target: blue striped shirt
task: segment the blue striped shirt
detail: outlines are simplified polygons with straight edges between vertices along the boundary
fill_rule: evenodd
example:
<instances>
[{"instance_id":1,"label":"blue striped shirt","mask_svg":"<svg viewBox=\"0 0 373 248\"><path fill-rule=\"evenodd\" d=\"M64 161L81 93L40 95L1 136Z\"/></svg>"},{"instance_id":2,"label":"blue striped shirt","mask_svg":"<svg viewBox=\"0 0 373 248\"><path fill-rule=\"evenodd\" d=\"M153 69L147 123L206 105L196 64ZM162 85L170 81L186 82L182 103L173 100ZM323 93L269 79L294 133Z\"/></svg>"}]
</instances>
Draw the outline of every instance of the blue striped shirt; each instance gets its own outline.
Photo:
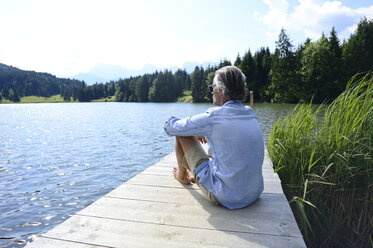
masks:
<instances>
[{"instance_id":1,"label":"blue striped shirt","mask_svg":"<svg viewBox=\"0 0 373 248\"><path fill-rule=\"evenodd\" d=\"M208 151L211 157L208 161L197 167L194 171L199 178L201 184L214 195L215 198L224 206L230 209L235 209L247 206L257 199L263 191L264 187L263 183L262 168L264 156L264 144L262 134L255 113L250 107L244 107L240 101L228 101L223 106L210 108L204 113L183 119L172 117L165 123L164 129L166 134L170 136L202 136L206 137L209 146Z\"/></svg>"}]
</instances>

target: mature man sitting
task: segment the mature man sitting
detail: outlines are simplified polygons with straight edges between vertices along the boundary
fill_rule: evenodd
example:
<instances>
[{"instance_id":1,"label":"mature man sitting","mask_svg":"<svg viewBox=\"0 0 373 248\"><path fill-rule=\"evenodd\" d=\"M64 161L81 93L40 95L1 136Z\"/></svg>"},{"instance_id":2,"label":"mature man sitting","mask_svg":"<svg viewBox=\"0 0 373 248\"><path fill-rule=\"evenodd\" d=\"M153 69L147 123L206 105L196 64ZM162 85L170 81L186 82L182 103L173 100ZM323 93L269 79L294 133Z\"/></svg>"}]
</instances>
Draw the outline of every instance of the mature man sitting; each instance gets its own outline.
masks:
<instances>
[{"instance_id":1,"label":"mature man sitting","mask_svg":"<svg viewBox=\"0 0 373 248\"><path fill-rule=\"evenodd\" d=\"M181 182L187 184L194 182L198 185L203 193L210 201L231 209L241 208L249 205L259 197L264 188L263 184L262 167L264 155L264 142L256 116L251 108L243 106L241 101L245 96L245 76L240 69L234 66L226 66L216 71L213 83L209 88L213 96L213 104L217 106L209 109L204 113L182 119L170 117L164 126L165 133L170 136L176 136L175 148L178 166L173 171L175 178ZM200 143L208 142L208 155L203 149Z\"/></svg>"}]
</instances>

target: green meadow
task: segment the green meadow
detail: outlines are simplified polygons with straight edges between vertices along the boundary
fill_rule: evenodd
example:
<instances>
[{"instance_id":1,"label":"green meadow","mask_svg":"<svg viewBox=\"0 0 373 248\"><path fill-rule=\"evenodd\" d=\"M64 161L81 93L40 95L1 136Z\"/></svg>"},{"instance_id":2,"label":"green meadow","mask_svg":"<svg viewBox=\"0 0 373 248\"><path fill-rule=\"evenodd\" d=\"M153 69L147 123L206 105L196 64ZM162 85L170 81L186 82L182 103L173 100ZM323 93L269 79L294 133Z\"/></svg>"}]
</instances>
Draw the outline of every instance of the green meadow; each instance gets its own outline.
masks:
<instances>
[{"instance_id":1,"label":"green meadow","mask_svg":"<svg viewBox=\"0 0 373 248\"><path fill-rule=\"evenodd\" d=\"M59 95L54 95L50 97L31 96L21 97L19 102L16 103L53 103L70 102L79 102L77 101L73 101L72 98L69 99L71 99L70 101L66 101L58 94ZM109 97L93 100L91 101L94 102L111 102L115 101L115 96L111 97ZM3 98L1 102L0 100L0 103L15 103L15 102Z\"/></svg>"},{"instance_id":2,"label":"green meadow","mask_svg":"<svg viewBox=\"0 0 373 248\"><path fill-rule=\"evenodd\" d=\"M177 102L193 102L192 91L190 90L184 90L183 92L183 96L179 97L177 100Z\"/></svg>"},{"instance_id":3,"label":"green meadow","mask_svg":"<svg viewBox=\"0 0 373 248\"><path fill-rule=\"evenodd\" d=\"M50 97L31 96L21 97L19 102L17 103L53 103L64 102L64 99L59 95L54 95ZM0 103L15 103L12 101L7 100L9 99L4 99L4 97Z\"/></svg>"}]
</instances>

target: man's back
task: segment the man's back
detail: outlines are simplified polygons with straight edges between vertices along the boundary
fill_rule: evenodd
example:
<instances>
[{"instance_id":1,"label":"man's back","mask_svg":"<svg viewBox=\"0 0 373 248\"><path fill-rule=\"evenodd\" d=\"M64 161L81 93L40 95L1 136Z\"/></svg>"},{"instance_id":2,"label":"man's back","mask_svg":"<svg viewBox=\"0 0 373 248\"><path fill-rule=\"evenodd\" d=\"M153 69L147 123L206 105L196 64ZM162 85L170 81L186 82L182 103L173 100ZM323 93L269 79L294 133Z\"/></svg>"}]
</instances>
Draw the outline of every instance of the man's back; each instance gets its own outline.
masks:
<instances>
[{"instance_id":1,"label":"man's back","mask_svg":"<svg viewBox=\"0 0 373 248\"><path fill-rule=\"evenodd\" d=\"M264 145L262 135L255 115L251 108L242 106L241 102L229 101L221 107L214 108L207 112L209 121L207 123L210 129L207 133L206 138L209 144L209 153L212 157L209 162L207 170L202 166L199 171L204 171L196 174L200 177L201 183L209 190L213 193L216 198L225 206L229 208L236 208L245 206L249 204L258 197L263 190L262 165L264 154Z\"/></svg>"}]
</instances>

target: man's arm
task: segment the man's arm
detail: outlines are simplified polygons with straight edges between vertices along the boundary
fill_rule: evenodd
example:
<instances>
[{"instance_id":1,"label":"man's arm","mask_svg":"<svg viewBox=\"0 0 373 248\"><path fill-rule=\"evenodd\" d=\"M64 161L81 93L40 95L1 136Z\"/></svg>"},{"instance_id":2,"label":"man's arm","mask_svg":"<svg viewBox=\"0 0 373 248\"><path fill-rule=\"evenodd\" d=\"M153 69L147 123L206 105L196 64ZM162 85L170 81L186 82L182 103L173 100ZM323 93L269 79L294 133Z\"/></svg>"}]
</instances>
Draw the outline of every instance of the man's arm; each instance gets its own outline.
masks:
<instances>
[{"instance_id":1,"label":"man's arm","mask_svg":"<svg viewBox=\"0 0 373 248\"><path fill-rule=\"evenodd\" d=\"M168 121L165 122L164 129L165 133L170 136L208 136L210 132L210 126L208 122L207 114L205 113L182 119L181 119L174 117L170 117Z\"/></svg>"}]
</instances>

